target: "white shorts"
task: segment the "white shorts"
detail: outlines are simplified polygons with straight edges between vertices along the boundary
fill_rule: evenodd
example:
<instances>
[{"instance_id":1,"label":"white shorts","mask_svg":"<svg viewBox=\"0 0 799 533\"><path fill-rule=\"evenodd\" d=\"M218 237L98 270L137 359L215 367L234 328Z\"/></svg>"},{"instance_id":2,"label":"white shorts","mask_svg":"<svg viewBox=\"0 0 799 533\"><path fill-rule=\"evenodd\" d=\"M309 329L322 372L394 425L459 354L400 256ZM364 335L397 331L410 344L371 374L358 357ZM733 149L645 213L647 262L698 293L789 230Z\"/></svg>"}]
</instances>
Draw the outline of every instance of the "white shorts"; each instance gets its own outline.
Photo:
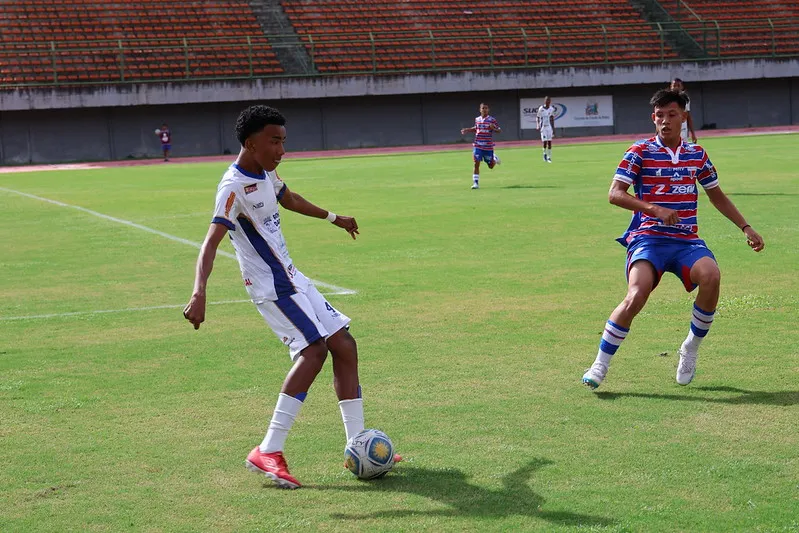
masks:
<instances>
[{"instance_id":1,"label":"white shorts","mask_svg":"<svg viewBox=\"0 0 799 533\"><path fill-rule=\"evenodd\" d=\"M546 142L551 141L554 136L551 126L547 127L542 127L540 131L541 138L542 142Z\"/></svg>"},{"instance_id":2,"label":"white shorts","mask_svg":"<svg viewBox=\"0 0 799 533\"><path fill-rule=\"evenodd\" d=\"M255 304L267 323L277 336L289 349L289 354L292 361L296 360L302 350L320 338L326 339L350 323L350 318L336 310L319 292L314 285L309 283L306 292L301 292L273 301L268 300Z\"/></svg>"}]
</instances>

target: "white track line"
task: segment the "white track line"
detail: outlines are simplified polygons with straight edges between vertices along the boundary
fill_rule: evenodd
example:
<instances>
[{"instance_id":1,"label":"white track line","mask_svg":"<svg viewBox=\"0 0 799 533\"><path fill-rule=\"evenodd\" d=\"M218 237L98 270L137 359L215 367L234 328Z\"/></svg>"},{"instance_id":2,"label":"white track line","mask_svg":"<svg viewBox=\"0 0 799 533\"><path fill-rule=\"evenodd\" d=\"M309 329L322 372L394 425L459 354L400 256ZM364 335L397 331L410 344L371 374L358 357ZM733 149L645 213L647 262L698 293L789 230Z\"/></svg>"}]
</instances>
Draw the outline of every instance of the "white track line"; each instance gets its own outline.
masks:
<instances>
[{"instance_id":1,"label":"white track line","mask_svg":"<svg viewBox=\"0 0 799 533\"><path fill-rule=\"evenodd\" d=\"M5 321L11 321L54 318L63 317L69 317L85 315L107 314L154 310L167 309L176 309L185 307L186 304L179 304L175 305L165 305L142 307L120 309L100 310L59 313L9 317L0 317L0 322ZM250 303L252 300L228 300L226 301L208 302L207 305L220 305L242 303Z\"/></svg>"},{"instance_id":2,"label":"white track line","mask_svg":"<svg viewBox=\"0 0 799 533\"><path fill-rule=\"evenodd\" d=\"M75 209L103 219L132 227L147 232L163 237L167 239L200 249L202 244L176 236L130 221L111 216L82 207L66 203L3 187L0 187L0 191L14 194L64 207ZM327 291L323 294L332 295L349 295L356 294L357 291L315 280L310 281L318 287ZM216 254L231 258L236 259L235 255L219 249Z\"/></svg>"}]
</instances>

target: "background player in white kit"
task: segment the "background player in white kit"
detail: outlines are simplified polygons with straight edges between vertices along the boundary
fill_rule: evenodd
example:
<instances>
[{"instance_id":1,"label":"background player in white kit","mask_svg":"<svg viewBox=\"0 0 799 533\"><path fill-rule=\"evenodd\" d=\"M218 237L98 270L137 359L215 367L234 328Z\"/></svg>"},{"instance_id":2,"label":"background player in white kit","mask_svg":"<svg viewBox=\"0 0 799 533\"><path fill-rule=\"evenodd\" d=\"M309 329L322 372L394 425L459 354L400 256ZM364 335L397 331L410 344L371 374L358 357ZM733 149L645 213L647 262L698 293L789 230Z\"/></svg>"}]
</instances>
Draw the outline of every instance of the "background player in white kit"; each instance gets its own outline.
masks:
<instances>
[{"instance_id":1,"label":"background player in white kit","mask_svg":"<svg viewBox=\"0 0 799 533\"><path fill-rule=\"evenodd\" d=\"M299 488L300 484L289 472L282 452L285 441L310 387L323 365L329 349L333 360L334 385L348 440L364 429L363 407L358 376L357 346L347 329L350 319L332 307L291 261L282 232L278 205L304 215L327 220L348 232L354 240L359 231L355 218L336 215L311 203L285 185L275 171L285 151L285 118L275 109L260 104L246 109L239 115L236 125L236 135L242 146L239 156L224 175L218 187L214 216L197 261L194 289L190 301L184 310L184 316L198 329L205 317L207 281L211 273L217 248L223 237L229 232L241 269L245 287L262 316L282 342L288 346L293 365L284 382L267 432L261 444L251 451L245 463L250 470L264 474L282 488Z\"/></svg>"},{"instance_id":2,"label":"background player in white kit","mask_svg":"<svg viewBox=\"0 0 799 533\"><path fill-rule=\"evenodd\" d=\"M674 78L671 82L670 89L679 93L683 96L686 102L685 109L685 119L681 126L681 136L684 141L688 142L690 133L690 141L695 144L697 143L697 138L694 129L693 121L690 111L690 99L685 89L683 81L679 78Z\"/></svg>"},{"instance_id":3,"label":"background player in white kit","mask_svg":"<svg viewBox=\"0 0 799 533\"><path fill-rule=\"evenodd\" d=\"M551 141L554 136L554 117L555 109L551 105L551 98L547 96L543 105L538 108L537 115L537 127L540 132L543 148L543 161L551 163L551 159L552 145Z\"/></svg>"}]
</instances>

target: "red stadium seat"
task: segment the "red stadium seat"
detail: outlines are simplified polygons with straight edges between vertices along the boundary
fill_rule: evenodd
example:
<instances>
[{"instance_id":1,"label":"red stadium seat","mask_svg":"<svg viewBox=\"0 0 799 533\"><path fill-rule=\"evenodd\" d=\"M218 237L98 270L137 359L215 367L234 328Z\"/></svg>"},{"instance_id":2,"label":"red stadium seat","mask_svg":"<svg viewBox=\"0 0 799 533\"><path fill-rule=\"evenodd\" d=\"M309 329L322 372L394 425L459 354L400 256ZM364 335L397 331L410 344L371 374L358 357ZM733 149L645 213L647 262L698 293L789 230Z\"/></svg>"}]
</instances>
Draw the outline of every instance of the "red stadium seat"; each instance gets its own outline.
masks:
<instances>
[{"instance_id":1,"label":"red stadium seat","mask_svg":"<svg viewBox=\"0 0 799 533\"><path fill-rule=\"evenodd\" d=\"M160 79L186 79L186 52L182 46L185 37L189 48L189 77L219 77L233 75L229 56L244 60L238 75L249 75L249 54L257 64L256 75L279 74L283 71L247 0L210 0L200 3L190 0L172 0L167 7L159 0L131 0L122 5L100 0L16 0L0 8L0 72L0 84L51 82L57 78L59 83L121 81L123 73L125 80ZM45 70L43 74L30 70L34 60ZM247 45L247 36L251 37L252 47ZM125 53L120 55L120 41Z\"/></svg>"}]
</instances>

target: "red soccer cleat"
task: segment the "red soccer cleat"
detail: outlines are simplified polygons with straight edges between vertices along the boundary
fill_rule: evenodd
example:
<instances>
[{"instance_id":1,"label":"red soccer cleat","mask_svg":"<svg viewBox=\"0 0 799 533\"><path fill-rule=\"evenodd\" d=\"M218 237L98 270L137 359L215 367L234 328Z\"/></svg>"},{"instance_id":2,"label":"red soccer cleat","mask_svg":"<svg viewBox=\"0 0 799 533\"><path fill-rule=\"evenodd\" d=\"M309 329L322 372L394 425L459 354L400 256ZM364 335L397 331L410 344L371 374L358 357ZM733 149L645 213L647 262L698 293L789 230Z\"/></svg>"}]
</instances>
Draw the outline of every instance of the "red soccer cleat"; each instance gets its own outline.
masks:
<instances>
[{"instance_id":1,"label":"red soccer cleat","mask_svg":"<svg viewBox=\"0 0 799 533\"><path fill-rule=\"evenodd\" d=\"M284 457L282 452L264 453L261 452L258 445L249 453L245 461L245 465L251 472L260 473L273 480L278 487L288 489L296 489L301 487L300 482L290 474Z\"/></svg>"}]
</instances>

